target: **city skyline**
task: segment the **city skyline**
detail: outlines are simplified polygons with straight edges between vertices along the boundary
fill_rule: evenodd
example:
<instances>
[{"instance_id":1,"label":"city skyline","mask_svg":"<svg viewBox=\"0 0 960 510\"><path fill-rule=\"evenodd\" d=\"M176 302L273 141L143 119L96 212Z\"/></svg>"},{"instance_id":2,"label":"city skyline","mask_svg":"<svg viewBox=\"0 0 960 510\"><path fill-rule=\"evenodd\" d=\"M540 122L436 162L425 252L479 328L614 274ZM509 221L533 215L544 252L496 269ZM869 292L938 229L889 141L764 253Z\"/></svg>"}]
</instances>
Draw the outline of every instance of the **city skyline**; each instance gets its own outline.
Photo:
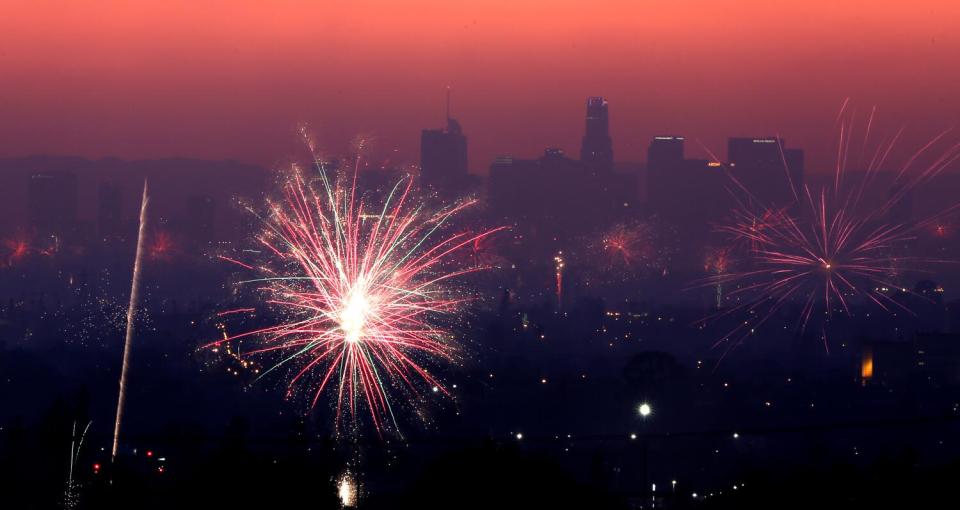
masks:
<instances>
[{"instance_id":1,"label":"city skyline","mask_svg":"<svg viewBox=\"0 0 960 510\"><path fill-rule=\"evenodd\" d=\"M429 3L389 5L376 1L347 6L288 2L265 8L253 3L136 3L99 2L80 6L50 2L12 2L0 24L0 63L7 71L0 92L0 157L46 154L139 159L182 157L237 160L271 167L297 149L292 135L301 122L309 122L327 147L342 148L358 133L372 135L385 159L416 162L420 129L443 125L446 88L453 89L452 113L471 137L470 171L482 174L499 153L531 158L547 147L561 147L576 155L582 139L582 100L595 94L609 100L613 150L619 161L643 161L648 138L661 133L685 134L692 157L704 147L723 153L727 136L780 135L807 150L810 170L818 173L833 156L831 124L846 96L865 109L876 104L889 131L908 124L913 141L926 139L955 124L960 115L960 99L954 94L959 74L952 62L960 45L954 28L960 18L957 4L945 0L880 6L864 2L780 2L774 9L766 2L742 0L718 6L689 2L666 4L603 2L592 7L561 1L544 10L537 2L493 2L473 7Z\"/></svg>"}]
</instances>

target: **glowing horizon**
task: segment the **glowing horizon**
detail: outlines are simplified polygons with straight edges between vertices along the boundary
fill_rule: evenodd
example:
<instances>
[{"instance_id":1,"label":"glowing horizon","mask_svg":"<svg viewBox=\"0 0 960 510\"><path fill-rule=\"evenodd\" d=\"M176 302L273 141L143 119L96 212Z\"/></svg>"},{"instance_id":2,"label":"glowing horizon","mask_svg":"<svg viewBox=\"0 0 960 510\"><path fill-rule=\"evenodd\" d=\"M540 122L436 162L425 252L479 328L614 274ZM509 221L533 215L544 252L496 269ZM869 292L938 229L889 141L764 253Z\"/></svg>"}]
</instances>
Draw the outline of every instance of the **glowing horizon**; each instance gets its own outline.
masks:
<instances>
[{"instance_id":1,"label":"glowing horizon","mask_svg":"<svg viewBox=\"0 0 960 510\"><path fill-rule=\"evenodd\" d=\"M300 121L310 121L329 147L345 147L356 132L369 133L378 140L382 160L417 162L420 130L442 124L445 87L453 88L453 110L470 139L471 171L483 173L498 153L534 158L548 145L576 155L583 129L584 98L593 94L609 98L615 155L618 161L644 161L647 141L655 134L669 132L686 135L689 155L699 155L696 140L721 151L728 136L780 134L809 153L809 169L830 158L829 142L818 135L845 96L879 106L891 123L919 125L918 138L949 126L960 114L960 99L954 94L960 75L953 62L959 46L960 5L946 0L882 7L866 1L828 2L734 0L729 2L551 2L490 0L481 6L421 1L299 2L123 2L108 0L96 2L12 1L0 23L0 58L6 79L0 84L0 157L42 153L134 159L173 156L240 160L269 166L290 149L290 135Z\"/></svg>"}]
</instances>

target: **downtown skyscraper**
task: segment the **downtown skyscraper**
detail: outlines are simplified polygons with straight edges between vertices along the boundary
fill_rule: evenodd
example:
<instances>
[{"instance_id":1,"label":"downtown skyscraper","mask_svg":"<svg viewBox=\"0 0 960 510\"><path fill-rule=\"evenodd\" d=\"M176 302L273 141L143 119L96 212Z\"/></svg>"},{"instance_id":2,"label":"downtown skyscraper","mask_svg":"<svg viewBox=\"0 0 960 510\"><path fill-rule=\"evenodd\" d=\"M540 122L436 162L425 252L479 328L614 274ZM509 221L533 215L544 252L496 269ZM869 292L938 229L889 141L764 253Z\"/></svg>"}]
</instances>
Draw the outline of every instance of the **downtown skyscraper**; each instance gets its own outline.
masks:
<instances>
[{"instance_id":1,"label":"downtown skyscraper","mask_svg":"<svg viewBox=\"0 0 960 510\"><path fill-rule=\"evenodd\" d=\"M594 96L587 99L586 112L585 133L582 141L580 159L585 166L594 172L610 172L613 168L613 159L612 140L609 133L608 104L604 97Z\"/></svg>"}]
</instances>

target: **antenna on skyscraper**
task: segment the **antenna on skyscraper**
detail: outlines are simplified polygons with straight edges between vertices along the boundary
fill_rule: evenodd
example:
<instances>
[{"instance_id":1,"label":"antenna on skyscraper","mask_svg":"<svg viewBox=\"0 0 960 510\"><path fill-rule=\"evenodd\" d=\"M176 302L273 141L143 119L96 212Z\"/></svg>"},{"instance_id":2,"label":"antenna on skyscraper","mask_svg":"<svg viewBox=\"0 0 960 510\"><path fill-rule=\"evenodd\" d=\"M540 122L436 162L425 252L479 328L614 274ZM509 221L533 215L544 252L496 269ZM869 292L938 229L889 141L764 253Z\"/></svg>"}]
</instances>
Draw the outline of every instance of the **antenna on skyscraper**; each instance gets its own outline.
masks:
<instances>
[{"instance_id":1,"label":"antenna on skyscraper","mask_svg":"<svg viewBox=\"0 0 960 510\"><path fill-rule=\"evenodd\" d=\"M446 119L448 123L451 117L450 114L451 89L449 85L446 88Z\"/></svg>"}]
</instances>

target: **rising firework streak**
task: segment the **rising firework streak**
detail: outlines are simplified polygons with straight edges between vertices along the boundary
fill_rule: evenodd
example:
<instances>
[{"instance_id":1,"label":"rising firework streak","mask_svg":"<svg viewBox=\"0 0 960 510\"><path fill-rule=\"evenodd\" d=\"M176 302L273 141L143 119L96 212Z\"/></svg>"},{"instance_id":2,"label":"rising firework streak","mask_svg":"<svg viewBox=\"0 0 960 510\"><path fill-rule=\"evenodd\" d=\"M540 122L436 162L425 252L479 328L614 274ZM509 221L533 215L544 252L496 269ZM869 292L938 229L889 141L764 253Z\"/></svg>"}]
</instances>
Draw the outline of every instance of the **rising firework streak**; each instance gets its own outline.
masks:
<instances>
[{"instance_id":1,"label":"rising firework streak","mask_svg":"<svg viewBox=\"0 0 960 510\"><path fill-rule=\"evenodd\" d=\"M147 211L149 199L147 181L145 180L143 190L139 220L138 238L135 256L130 298L126 318L126 330L120 380L113 441L111 455L111 460L115 459L118 450L119 438L122 416L125 402L126 382L129 366L129 359L134 327L135 314L139 300L140 286L140 279L142 264L142 256L144 249L145 228L147 221Z\"/></svg>"}]
</instances>

